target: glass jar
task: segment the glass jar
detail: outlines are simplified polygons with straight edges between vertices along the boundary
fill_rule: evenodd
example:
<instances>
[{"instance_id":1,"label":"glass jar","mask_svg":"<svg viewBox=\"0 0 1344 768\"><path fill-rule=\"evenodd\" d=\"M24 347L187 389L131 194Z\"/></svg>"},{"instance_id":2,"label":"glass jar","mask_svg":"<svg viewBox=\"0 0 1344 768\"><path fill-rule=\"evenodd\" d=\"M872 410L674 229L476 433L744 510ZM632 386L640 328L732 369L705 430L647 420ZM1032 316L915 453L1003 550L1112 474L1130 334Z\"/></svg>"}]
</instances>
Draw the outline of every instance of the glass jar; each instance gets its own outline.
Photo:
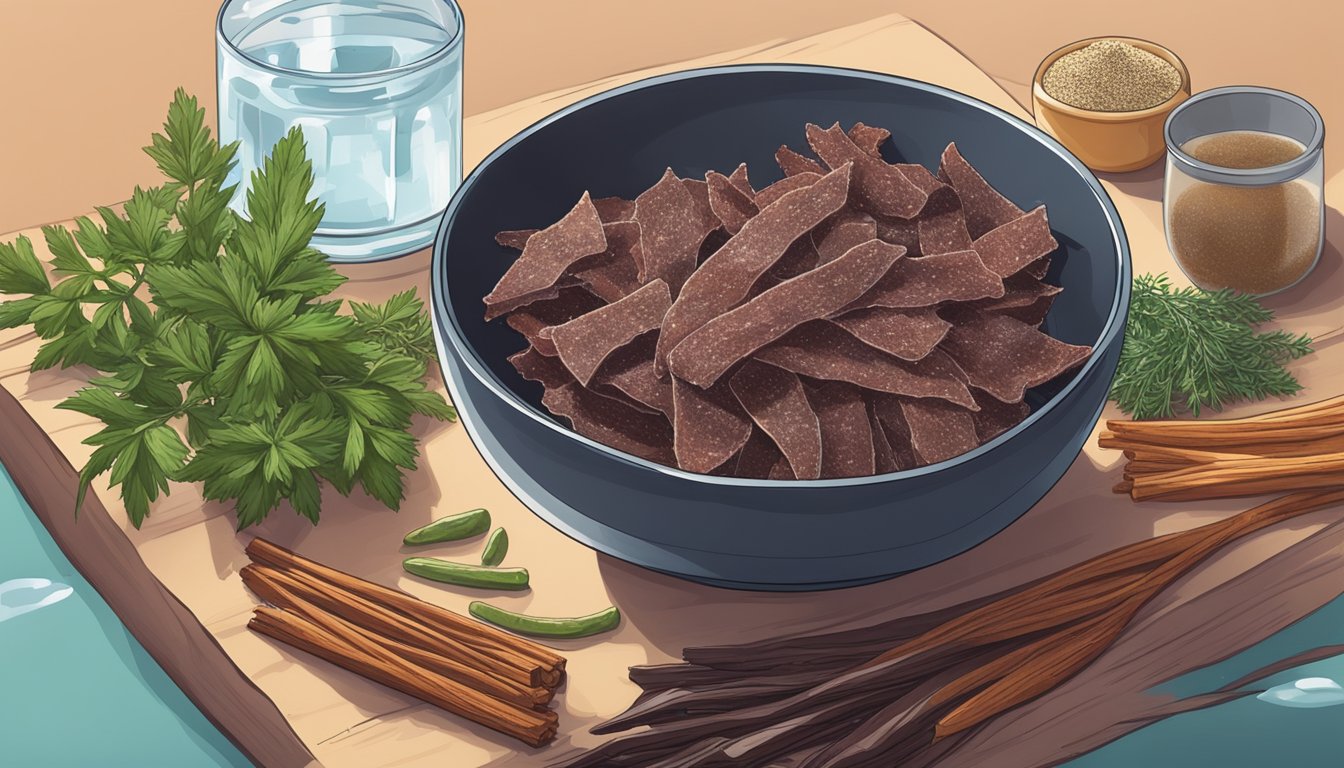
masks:
<instances>
[{"instance_id":1,"label":"glass jar","mask_svg":"<svg viewBox=\"0 0 1344 768\"><path fill-rule=\"evenodd\" d=\"M241 141L232 183L239 184L232 206L244 215L248 180L274 146L293 126L301 127L315 178L315 193L326 209L312 244L334 261L359 262L406 254L429 244L461 176L461 123L463 24L459 8L453 0L226 0L220 10L217 33L220 142Z\"/></svg>"},{"instance_id":2,"label":"glass jar","mask_svg":"<svg viewBox=\"0 0 1344 768\"><path fill-rule=\"evenodd\" d=\"M1324 240L1323 156L1324 124L1318 112L1306 101L1291 94L1265 88L1238 86L1199 92L1173 111L1164 125L1167 154L1164 197L1164 221L1168 245L1177 263L1192 283L1205 290L1227 289L1262 296L1282 291L1304 278L1318 262Z\"/></svg>"}]
</instances>

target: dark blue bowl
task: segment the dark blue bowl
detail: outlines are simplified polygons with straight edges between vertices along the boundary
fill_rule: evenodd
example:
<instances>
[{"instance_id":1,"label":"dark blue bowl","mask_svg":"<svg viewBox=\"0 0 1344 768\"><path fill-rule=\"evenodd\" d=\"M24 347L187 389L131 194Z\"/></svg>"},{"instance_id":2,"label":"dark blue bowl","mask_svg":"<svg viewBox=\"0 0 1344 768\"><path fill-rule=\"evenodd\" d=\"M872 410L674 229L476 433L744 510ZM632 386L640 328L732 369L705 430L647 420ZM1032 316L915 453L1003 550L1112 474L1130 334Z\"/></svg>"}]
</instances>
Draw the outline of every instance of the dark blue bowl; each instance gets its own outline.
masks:
<instances>
[{"instance_id":1,"label":"dark blue bowl","mask_svg":"<svg viewBox=\"0 0 1344 768\"><path fill-rule=\"evenodd\" d=\"M1099 418L1120 352L1132 273L1120 217L1095 177L1062 146L1029 124L968 96L920 82L868 72L808 66L766 65L701 69L643 80L582 101L525 129L485 159L456 193L438 233L432 270L434 311L443 371L469 434L496 474L534 512L567 535L603 553L651 569L715 585L770 590L826 589L877 581L957 555L995 535L1034 505L1066 471ZM893 130L887 158L935 167L949 140L1005 195L1025 209L1044 203L1061 248L1047 279L1064 287L1046 322L1046 330L1063 341L1094 346L1094 355L1077 372L1030 393L1031 415L1015 428L964 456L928 467L872 477L813 481L768 481L694 475L645 461L572 433L540 407L540 386L522 379L505 359L525 344L502 320L484 322L482 300L510 264L510 252L493 242L499 230L545 226L561 217L581 194L634 196L656 181L667 165L687 178L747 161L758 188L778 177L771 155L780 144L804 145L803 124L861 121Z\"/></svg>"}]
</instances>

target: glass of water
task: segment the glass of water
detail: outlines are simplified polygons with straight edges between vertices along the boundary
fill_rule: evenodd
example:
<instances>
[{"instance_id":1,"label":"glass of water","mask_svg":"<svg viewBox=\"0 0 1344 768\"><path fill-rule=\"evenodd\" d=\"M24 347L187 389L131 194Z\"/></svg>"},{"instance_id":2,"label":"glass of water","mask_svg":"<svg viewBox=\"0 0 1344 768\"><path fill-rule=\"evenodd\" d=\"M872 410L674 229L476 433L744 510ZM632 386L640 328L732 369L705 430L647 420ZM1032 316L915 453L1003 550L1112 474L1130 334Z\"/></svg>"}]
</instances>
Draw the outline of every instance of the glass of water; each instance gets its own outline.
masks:
<instances>
[{"instance_id":1,"label":"glass of water","mask_svg":"<svg viewBox=\"0 0 1344 768\"><path fill-rule=\"evenodd\" d=\"M232 205L245 216L246 183L278 140L294 126L301 127L316 179L314 192L326 210L312 244L334 261L361 262L403 255L428 245L461 176L461 83L464 28L460 10L453 0L225 0L219 14L217 31L219 135L222 142L241 141L233 182L240 185Z\"/></svg>"}]
</instances>

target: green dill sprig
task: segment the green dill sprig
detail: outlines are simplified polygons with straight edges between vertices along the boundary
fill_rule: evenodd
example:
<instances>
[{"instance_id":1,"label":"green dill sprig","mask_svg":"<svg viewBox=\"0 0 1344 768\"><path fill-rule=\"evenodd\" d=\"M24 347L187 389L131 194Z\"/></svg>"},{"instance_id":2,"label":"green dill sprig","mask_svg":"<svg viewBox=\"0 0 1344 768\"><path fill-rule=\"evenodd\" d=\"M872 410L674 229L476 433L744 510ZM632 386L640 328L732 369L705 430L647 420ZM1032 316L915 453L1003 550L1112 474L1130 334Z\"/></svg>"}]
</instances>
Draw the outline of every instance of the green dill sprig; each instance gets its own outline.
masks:
<instances>
[{"instance_id":1,"label":"green dill sprig","mask_svg":"<svg viewBox=\"0 0 1344 768\"><path fill-rule=\"evenodd\" d=\"M1191 286L1173 290L1165 274L1135 277L1124 344L1109 398L1135 419L1165 418L1184 410L1197 417L1205 410L1219 411L1230 402L1296 394L1302 387L1283 366L1311 352L1311 339L1305 335L1295 336L1283 330L1258 333L1256 327L1272 320L1274 315L1251 296L1226 290L1205 292Z\"/></svg>"},{"instance_id":2,"label":"green dill sprig","mask_svg":"<svg viewBox=\"0 0 1344 768\"><path fill-rule=\"evenodd\" d=\"M30 325L43 341L31 368L87 366L99 372L84 389L57 406L96 418L105 426L85 441L95 449L80 473L79 507L92 479L105 473L120 493L132 523L139 528L157 497L168 494L171 481L201 482L205 498L234 503L239 528L258 523L283 503L317 523L323 483L348 496L356 486L394 510L404 497L404 471L415 469L419 451L410 427L414 415L453 421L457 412L425 384L426 370L434 351L426 309L412 290L380 304L345 303L329 295L346 281L309 242L322 217L323 207L309 199L314 179L298 129L281 139L250 182L247 219L227 207L235 188L223 184L233 166L237 145L220 146L210 133L196 99L177 90L164 126L145 149L168 180L163 186L135 190L121 213L106 207L76 221L76 228L44 227L51 278L26 237L0 245L0 292L19 297L0 303L0 328Z\"/></svg>"}]
</instances>

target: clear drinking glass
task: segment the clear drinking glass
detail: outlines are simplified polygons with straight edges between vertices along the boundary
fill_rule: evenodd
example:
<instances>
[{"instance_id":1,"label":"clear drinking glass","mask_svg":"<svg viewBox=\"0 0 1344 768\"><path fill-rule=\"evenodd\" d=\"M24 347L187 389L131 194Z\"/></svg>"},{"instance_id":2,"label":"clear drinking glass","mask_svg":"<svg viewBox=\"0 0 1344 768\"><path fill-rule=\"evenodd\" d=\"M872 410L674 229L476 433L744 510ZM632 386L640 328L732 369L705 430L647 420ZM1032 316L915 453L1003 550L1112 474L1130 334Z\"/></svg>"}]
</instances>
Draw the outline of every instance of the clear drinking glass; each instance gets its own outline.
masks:
<instances>
[{"instance_id":1,"label":"clear drinking glass","mask_svg":"<svg viewBox=\"0 0 1344 768\"><path fill-rule=\"evenodd\" d=\"M461 176L461 84L464 29L460 10L453 0L225 0L217 27L219 133L222 142L241 140L235 179L240 187L232 205L245 215L245 184L277 141L296 125L302 129L316 178L315 193L327 208L312 244L334 261L360 262L406 254L429 244Z\"/></svg>"},{"instance_id":2,"label":"clear drinking glass","mask_svg":"<svg viewBox=\"0 0 1344 768\"><path fill-rule=\"evenodd\" d=\"M1209 90L1195 95L1176 108L1165 122L1167 157L1164 197L1164 220L1169 247L1178 265L1195 285L1206 290L1230 289L1259 296L1280 292L1303 279L1318 262L1324 240L1323 149L1325 123L1309 102L1291 94L1264 88L1239 86Z\"/></svg>"}]
</instances>

